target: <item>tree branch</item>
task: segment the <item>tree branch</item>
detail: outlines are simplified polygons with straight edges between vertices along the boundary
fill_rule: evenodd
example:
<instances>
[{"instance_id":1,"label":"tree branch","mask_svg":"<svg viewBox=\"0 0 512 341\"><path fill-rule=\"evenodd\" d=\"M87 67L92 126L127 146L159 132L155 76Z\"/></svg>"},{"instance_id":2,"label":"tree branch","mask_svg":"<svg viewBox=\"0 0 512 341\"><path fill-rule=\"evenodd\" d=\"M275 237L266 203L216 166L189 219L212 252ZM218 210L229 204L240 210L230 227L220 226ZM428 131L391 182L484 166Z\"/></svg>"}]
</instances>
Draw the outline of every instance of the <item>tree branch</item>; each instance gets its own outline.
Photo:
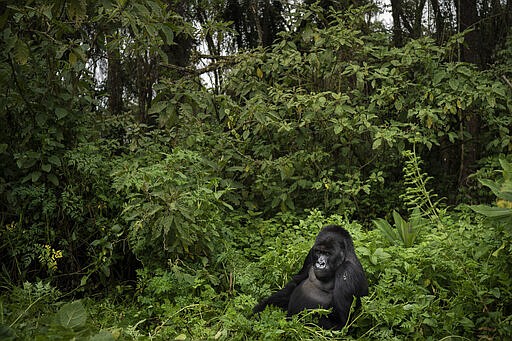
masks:
<instances>
[{"instance_id":1,"label":"tree branch","mask_svg":"<svg viewBox=\"0 0 512 341\"><path fill-rule=\"evenodd\" d=\"M161 64L163 67L175 70L189 74L194 75L199 75L210 72L220 69L228 67L237 63L237 61L234 57L229 59L227 59L217 62L213 62L206 66L202 68L184 67L172 64Z\"/></svg>"},{"instance_id":2,"label":"tree branch","mask_svg":"<svg viewBox=\"0 0 512 341\"><path fill-rule=\"evenodd\" d=\"M508 79L505 75L502 75L503 80L507 83L510 88L512 88L512 82L509 80Z\"/></svg>"}]
</instances>

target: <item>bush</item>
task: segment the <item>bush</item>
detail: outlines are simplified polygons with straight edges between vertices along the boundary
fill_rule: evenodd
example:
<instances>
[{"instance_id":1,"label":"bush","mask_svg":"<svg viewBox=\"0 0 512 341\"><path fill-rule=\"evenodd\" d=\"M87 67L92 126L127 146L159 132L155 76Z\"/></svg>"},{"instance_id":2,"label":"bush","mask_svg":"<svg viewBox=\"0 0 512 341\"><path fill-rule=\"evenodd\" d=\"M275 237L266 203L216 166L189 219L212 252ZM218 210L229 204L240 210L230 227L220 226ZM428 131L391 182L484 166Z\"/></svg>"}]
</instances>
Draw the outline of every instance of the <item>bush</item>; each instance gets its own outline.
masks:
<instances>
[{"instance_id":1,"label":"bush","mask_svg":"<svg viewBox=\"0 0 512 341\"><path fill-rule=\"evenodd\" d=\"M148 267L164 266L170 258L185 257L193 258L209 254L214 248L223 232L223 224L221 218L221 212L223 189L219 187L219 180L213 177L213 171L211 163L195 152L175 148L170 154L161 153L148 162L129 158L121 160L112 174L114 188L127 199L122 215L123 219L129 224L128 237L131 248L135 255Z\"/></svg>"}]
</instances>

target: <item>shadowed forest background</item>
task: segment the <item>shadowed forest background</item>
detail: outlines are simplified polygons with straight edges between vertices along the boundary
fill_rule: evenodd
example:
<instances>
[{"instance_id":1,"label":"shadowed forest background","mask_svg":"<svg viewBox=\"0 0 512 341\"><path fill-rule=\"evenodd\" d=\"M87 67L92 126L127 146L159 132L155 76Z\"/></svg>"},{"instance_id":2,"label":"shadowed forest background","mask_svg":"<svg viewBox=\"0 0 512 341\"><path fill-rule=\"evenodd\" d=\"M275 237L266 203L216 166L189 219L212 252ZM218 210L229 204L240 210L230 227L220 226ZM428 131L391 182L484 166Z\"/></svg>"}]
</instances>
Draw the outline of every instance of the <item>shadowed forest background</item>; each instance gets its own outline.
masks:
<instances>
[{"instance_id":1,"label":"shadowed forest background","mask_svg":"<svg viewBox=\"0 0 512 341\"><path fill-rule=\"evenodd\" d=\"M133 340L284 340L333 339L499 340L512 338L512 0L399 0L383 1L217 0L176 1L172 0L0 0L0 340ZM299 268L321 227L336 223L349 231L369 282L370 293L342 331L322 330L314 325L320 311L304 313L287 320L283 311L270 309L251 317L252 308L262 298L282 287Z\"/></svg>"}]
</instances>

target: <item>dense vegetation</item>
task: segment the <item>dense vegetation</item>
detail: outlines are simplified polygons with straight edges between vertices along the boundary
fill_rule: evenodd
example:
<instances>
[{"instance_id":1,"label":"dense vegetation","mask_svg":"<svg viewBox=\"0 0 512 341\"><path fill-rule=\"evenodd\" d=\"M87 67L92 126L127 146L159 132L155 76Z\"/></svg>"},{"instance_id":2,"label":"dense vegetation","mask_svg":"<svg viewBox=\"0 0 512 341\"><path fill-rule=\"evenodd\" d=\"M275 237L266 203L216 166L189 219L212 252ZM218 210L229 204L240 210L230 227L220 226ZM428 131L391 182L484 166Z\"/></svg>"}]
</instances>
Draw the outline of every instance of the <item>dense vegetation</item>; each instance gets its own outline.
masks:
<instances>
[{"instance_id":1,"label":"dense vegetation","mask_svg":"<svg viewBox=\"0 0 512 341\"><path fill-rule=\"evenodd\" d=\"M375 18L379 8L369 1L337 2L234 1L80 0L25 1L0 1L0 339L45 339L280 340L327 339L334 337L373 339L506 339L512 337L512 138L512 39L505 28L512 23L512 2L479 2L472 7L465 2L431 1L427 12L424 1L392 1L393 28L389 30ZM300 267L320 228L331 222L350 230L371 290L344 331L325 331L314 326L315 314L307 313L287 320L283 311L270 308L257 317L250 314L258 300L284 285ZM432 10L432 20L421 16Z\"/></svg>"}]
</instances>

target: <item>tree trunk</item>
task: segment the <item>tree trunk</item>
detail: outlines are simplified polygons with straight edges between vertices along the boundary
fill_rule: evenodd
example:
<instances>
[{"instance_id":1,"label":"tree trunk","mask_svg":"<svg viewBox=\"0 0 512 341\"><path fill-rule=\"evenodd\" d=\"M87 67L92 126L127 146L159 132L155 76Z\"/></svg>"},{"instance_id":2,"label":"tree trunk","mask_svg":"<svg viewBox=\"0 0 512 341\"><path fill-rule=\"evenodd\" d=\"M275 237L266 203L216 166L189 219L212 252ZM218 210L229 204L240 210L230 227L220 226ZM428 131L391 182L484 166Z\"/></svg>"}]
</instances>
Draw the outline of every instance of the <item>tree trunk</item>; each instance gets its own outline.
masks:
<instances>
[{"instance_id":1,"label":"tree trunk","mask_svg":"<svg viewBox=\"0 0 512 341\"><path fill-rule=\"evenodd\" d=\"M478 54L480 43L478 27L475 26L478 21L478 16L476 0L454 0L457 11L458 31L462 32L469 28L474 30L465 35L465 42L462 48L461 60L469 63L480 64L479 52Z\"/></svg>"},{"instance_id":2,"label":"tree trunk","mask_svg":"<svg viewBox=\"0 0 512 341\"><path fill-rule=\"evenodd\" d=\"M403 46L403 34L401 22L401 0L391 0L392 15L393 21L393 38L394 46L399 47Z\"/></svg>"},{"instance_id":3,"label":"tree trunk","mask_svg":"<svg viewBox=\"0 0 512 341\"><path fill-rule=\"evenodd\" d=\"M442 44L445 38L444 35L444 30L445 26L444 22L444 18L440 9L439 1L437 0L431 0L432 9L433 9L435 25L436 25L436 29L435 34L437 43Z\"/></svg>"},{"instance_id":4,"label":"tree trunk","mask_svg":"<svg viewBox=\"0 0 512 341\"><path fill-rule=\"evenodd\" d=\"M168 63L182 67L187 67L190 63L190 58L192 50L194 43L193 38L188 34L184 32L180 32L174 36L174 43L172 46L164 45L162 49L166 54L168 58ZM168 11L173 11L184 18L187 18L188 6L190 6L190 3L183 1L179 1L167 0L168 5L167 7Z\"/></svg>"},{"instance_id":5,"label":"tree trunk","mask_svg":"<svg viewBox=\"0 0 512 341\"><path fill-rule=\"evenodd\" d=\"M107 77L108 107L109 111L113 114L120 114L123 109L123 100L122 95L123 91L122 80L122 73L120 53L118 47L111 47L107 53L108 62ZM115 44L107 44L107 46L112 46Z\"/></svg>"},{"instance_id":6,"label":"tree trunk","mask_svg":"<svg viewBox=\"0 0 512 341\"><path fill-rule=\"evenodd\" d=\"M263 46L263 36L264 38L263 28L261 24L260 17L258 11L257 5L257 1L252 1L250 5L255 24L258 36L258 46Z\"/></svg>"},{"instance_id":7,"label":"tree trunk","mask_svg":"<svg viewBox=\"0 0 512 341\"><path fill-rule=\"evenodd\" d=\"M414 22L412 36L414 38L420 38L422 34L422 23L423 13L426 1L427 0L421 0L417 2L417 4L416 8L414 12Z\"/></svg>"},{"instance_id":8,"label":"tree trunk","mask_svg":"<svg viewBox=\"0 0 512 341\"><path fill-rule=\"evenodd\" d=\"M477 5L476 0L455 0L457 14L459 33L469 28L473 28L473 31L469 32L465 37L465 42L462 48L462 52L461 57L462 61L476 64L480 64L479 52L479 42L480 31L475 26L478 21ZM463 128L470 136L470 139L462 142L461 149L461 154L460 175L459 180L460 184L465 184L468 176L472 173L472 168L479 159L479 150L480 120L478 113L465 112L461 117Z\"/></svg>"},{"instance_id":9,"label":"tree trunk","mask_svg":"<svg viewBox=\"0 0 512 341\"><path fill-rule=\"evenodd\" d=\"M142 55L137 57L137 83L138 109L139 109L138 116L138 121L148 123L148 111L151 106L152 94L152 87L156 79L154 69L154 60L148 55Z\"/></svg>"}]
</instances>

